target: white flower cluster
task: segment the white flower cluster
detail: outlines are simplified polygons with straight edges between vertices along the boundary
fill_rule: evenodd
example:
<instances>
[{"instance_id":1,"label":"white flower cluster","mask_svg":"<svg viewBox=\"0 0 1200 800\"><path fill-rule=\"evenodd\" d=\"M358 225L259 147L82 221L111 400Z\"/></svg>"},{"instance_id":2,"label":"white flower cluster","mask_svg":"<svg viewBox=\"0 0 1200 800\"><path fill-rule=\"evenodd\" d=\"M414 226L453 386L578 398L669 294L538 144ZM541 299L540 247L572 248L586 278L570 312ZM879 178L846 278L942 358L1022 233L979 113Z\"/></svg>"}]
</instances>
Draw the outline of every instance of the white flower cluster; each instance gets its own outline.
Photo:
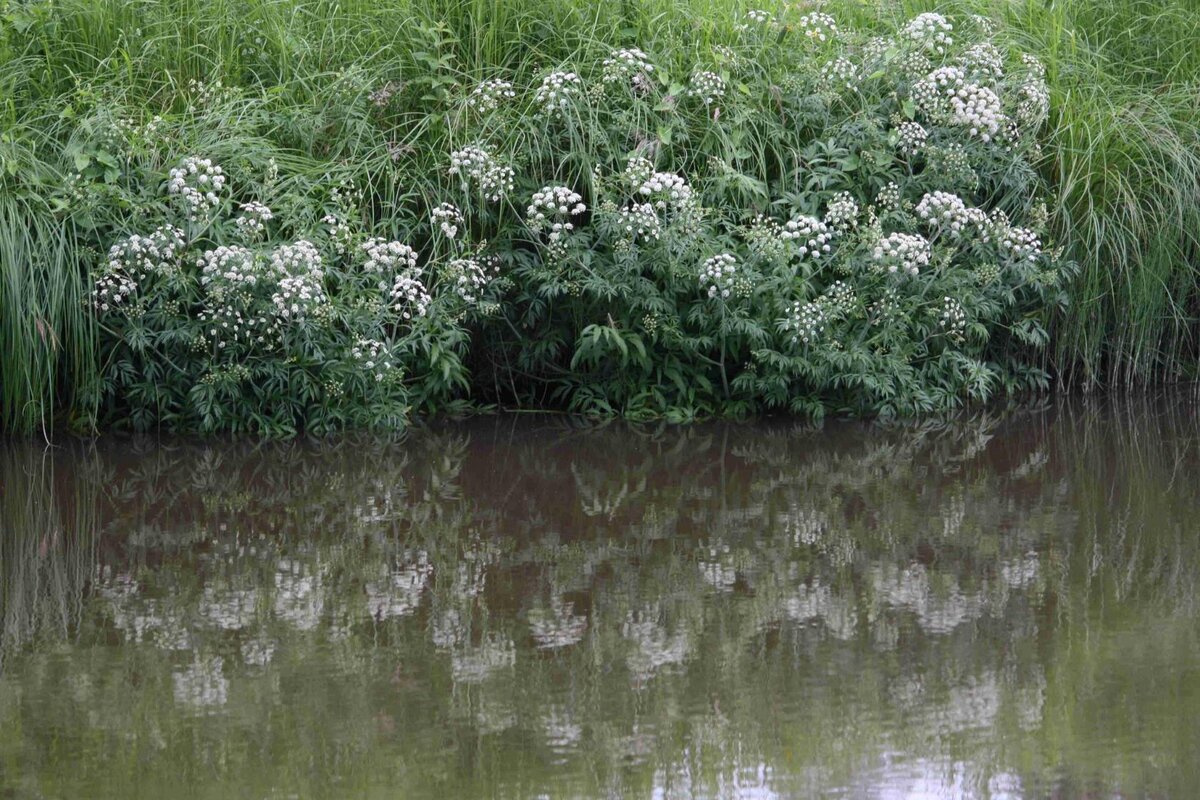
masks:
<instances>
[{"instance_id":1,"label":"white flower cluster","mask_svg":"<svg viewBox=\"0 0 1200 800\"><path fill-rule=\"evenodd\" d=\"M1019 97L1016 109L1016 118L1021 125L1031 128L1036 128L1042 124L1048 116L1050 107L1050 98L1049 89L1044 78L1038 75L1032 75L1018 90Z\"/></svg>"},{"instance_id":2,"label":"white flower cluster","mask_svg":"<svg viewBox=\"0 0 1200 800\"><path fill-rule=\"evenodd\" d=\"M512 168L500 163L487 151L479 146L471 145L451 153L451 166L448 172L450 176L459 176L463 182L463 188L466 189L468 179L477 182L484 195L493 202L497 202L514 189L515 174Z\"/></svg>"},{"instance_id":3,"label":"white flower cluster","mask_svg":"<svg viewBox=\"0 0 1200 800\"><path fill-rule=\"evenodd\" d=\"M382 341L359 337L351 349L351 357L373 376L376 382L382 382L393 367L388 347Z\"/></svg>"},{"instance_id":4,"label":"white flower cluster","mask_svg":"<svg viewBox=\"0 0 1200 800\"><path fill-rule=\"evenodd\" d=\"M659 240L661 233L661 228L658 216L651 204L636 204L620 211L619 222L620 228L630 240L647 239Z\"/></svg>"},{"instance_id":5,"label":"white flower cluster","mask_svg":"<svg viewBox=\"0 0 1200 800\"><path fill-rule=\"evenodd\" d=\"M238 343L265 345L270 337L274 337L279 328L278 318L270 319L262 315L256 317L253 312L220 293L214 293L209 297L216 303L208 305L199 313L198 318L203 327L206 338L220 351Z\"/></svg>"},{"instance_id":6,"label":"white flower cluster","mask_svg":"<svg viewBox=\"0 0 1200 800\"><path fill-rule=\"evenodd\" d=\"M844 318L852 314L858 303L857 295L853 287L845 281L839 280L830 285L823 296L824 304L832 317Z\"/></svg>"},{"instance_id":7,"label":"white flower cluster","mask_svg":"<svg viewBox=\"0 0 1200 800\"><path fill-rule=\"evenodd\" d=\"M547 75L543 80L535 95L535 100L545 113L552 115L562 115L570 105L572 100L577 94L582 83L577 73L557 71Z\"/></svg>"},{"instance_id":8,"label":"white flower cluster","mask_svg":"<svg viewBox=\"0 0 1200 800\"><path fill-rule=\"evenodd\" d=\"M391 241L380 238L370 238L361 246L366 255L366 260L363 267L366 272L377 274L391 274L401 271L417 269L418 257L417 252L409 245L396 241Z\"/></svg>"},{"instance_id":9,"label":"white flower cluster","mask_svg":"<svg viewBox=\"0 0 1200 800\"><path fill-rule=\"evenodd\" d=\"M835 19L831 15L819 12L803 15L798 21L798 25L803 34L810 39L821 42L826 42L836 38L838 30Z\"/></svg>"},{"instance_id":10,"label":"white flower cluster","mask_svg":"<svg viewBox=\"0 0 1200 800\"><path fill-rule=\"evenodd\" d=\"M967 320L964 306L957 300L945 295L942 309L938 319L939 326L953 339L961 339L966 331Z\"/></svg>"},{"instance_id":11,"label":"white flower cluster","mask_svg":"<svg viewBox=\"0 0 1200 800\"><path fill-rule=\"evenodd\" d=\"M119 273L108 273L97 278L93 292L92 305L97 312L106 313L125 304L132 297L136 290L136 283L126 275Z\"/></svg>"},{"instance_id":12,"label":"white flower cluster","mask_svg":"<svg viewBox=\"0 0 1200 800\"><path fill-rule=\"evenodd\" d=\"M458 207L450 203L442 203L431 212L431 224L436 225L445 236L450 239L455 239L465 221L462 213Z\"/></svg>"},{"instance_id":13,"label":"white flower cluster","mask_svg":"<svg viewBox=\"0 0 1200 800\"><path fill-rule=\"evenodd\" d=\"M714 72L708 71L698 71L693 74L687 92L688 96L700 98L705 105L710 105L724 96L726 89L724 80Z\"/></svg>"},{"instance_id":14,"label":"white flower cluster","mask_svg":"<svg viewBox=\"0 0 1200 800\"><path fill-rule=\"evenodd\" d=\"M908 22L902 30L902 35L910 41L928 51L943 55L953 43L952 35L953 26L943 15L932 12L920 14Z\"/></svg>"},{"instance_id":15,"label":"white flower cluster","mask_svg":"<svg viewBox=\"0 0 1200 800\"><path fill-rule=\"evenodd\" d=\"M792 333L791 344L810 344L818 340L824 331L828 320L828 315L824 303L818 301L800 302L794 302L789 315L784 321L782 327Z\"/></svg>"},{"instance_id":16,"label":"white flower cluster","mask_svg":"<svg viewBox=\"0 0 1200 800\"><path fill-rule=\"evenodd\" d=\"M453 290L466 304L473 305L478 303L496 270L495 264L491 264L492 270L488 270L489 262L476 258L461 258L450 260L445 269L445 276L453 286Z\"/></svg>"},{"instance_id":17,"label":"white flower cluster","mask_svg":"<svg viewBox=\"0 0 1200 800\"><path fill-rule=\"evenodd\" d=\"M692 198L692 191L684 178L676 174L667 172L655 172L638 189L639 194L649 199L653 207L659 210L679 210L689 205Z\"/></svg>"},{"instance_id":18,"label":"white flower cluster","mask_svg":"<svg viewBox=\"0 0 1200 800\"><path fill-rule=\"evenodd\" d=\"M769 26L774 24L775 20L775 16L766 10L756 9L746 11L745 16L747 22L737 26L741 30L749 30L756 27Z\"/></svg>"},{"instance_id":19,"label":"white flower cluster","mask_svg":"<svg viewBox=\"0 0 1200 800\"><path fill-rule=\"evenodd\" d=\"M924 148L928 138L928 131L917 122L907 121L900 124L898 131L898 147L901 153L908 155L914 155L918 153Z\"/></svg>"},{"instance_id":20,"label":"white flower cluster","mask_svg":"<svg viewBox=\"0 0 1200 800\"><path fill-rule=\"evenodd\" d=\"M901 191L899 185L894 182L888 182L879 192L876 197L875 204L882 209L895 209L899 208L901 200Z\"/></svg>"},{"instance_id":21,"label":"white flower cluster","mask_svg":"<svg viewBox=\"0 0 1200 800\"><path fill-rule=\"evenodd\" d=\"M190 219L194 222L208 217L206 216L221 203L221 194L227 182L222 167L213 163L209 158L187 157L182 161L181 166L169 170L168 190L169 194L181 197L186 205Z\"/></svg>"},{"instance_id":22,"label":"white flower cluster","mask_svg":"<svg viewBox=\"0 0 1200 800\"><path fill-rule=\"evenodd\" d=\"M966 84L950 97L951 113L951 122L967 129L971 136L976 136L986 143L992 141L999 133L1006 121L1001 101L997 94L989 88L974 84Z\"/></svg>"},{"instance_id":23,"label":"white flower cluster","mask_svg":"<svg viewBox=\"0 0 1200 800\"><path fill-rule=\"evenodd\" d=\"M903 273L913 277L918 275L922 267L929 266L931 255L930 243L923 237L915 234L893 233L880 240L873 252L873 259L878 266L890 274Z\"/></svg>"},{"instance_id":24,"label":"white flower cluster","mask_svg":"<svg viewBox=\"0 0 1200 800\"><path fill-rule=\"evenodd\" d=\"M390 299L393 308L406 321L425 316L432 301L431 297L420 279L419 271L404 271L396 275L390 293Z\"/></svg>"},{"instance_id":25,"label":"white flower cluster","mask_svg":"<svg viewBox=\"0 0 1200 800\"><path fill-rule=\"evenodd\" d=\"M569 218L586 212L587 208L582 201L582 196L565 186L546 186L534 194L527 209L527 218L530 229L537 233L548 232L549 241L553 245L558 243L564 235L574 229L574 225Z\"/></svg>"},{"instance_id":26,"label":"white flower cluster","mask_svg":"<svg viewBox=\"0 0 1200 800\"><path fill-rule=\"evenodd\" d=\"M272 271L278 276L283 277L310 276L318 280L323 276L322 257L319 251L313 243L307 240L298 240L291 244L280 245L272 252L271 259Z\"/></svg>"},{"instance_id":27,"label":"white flower cluster","mask_svg":"<svg viewBox=\"0 0 1200 800\"><path fill-rule=\"evenodd\" d=\"M651 90L651 75L655 69L647 54L636 48L622 48L614 51L611 56L603 61L602 81L606 84L625 84L641 95L647 93Z\"/></svg>"},{"instance_id":28,"label":"white flower cluster","mask_svg":"<svg viewBox=\"0 0 1200 800\"><path fill-rule=\"evenodd\" d=\"M147 236L135 234L111 247L108 254L107 269L109 273L122 272L129 276L139 279L154 275L161 275L173 269L179 252L184 246L183 232L171 226L161 226Z\"/></svg>"},{"instance_id":29,"label":"white flower cluster","mask_svg":"<svg viewBox=\"0 0 1200 800\"><path fill-rule=\"evenodd\" d=\"M252 201L240 205L241 212L234 222L239 235L246 241L253 241L260 237L265 231L267 222L273 219L273 213L269 207L259 202Z\"/></svg>"},{"instance_id":30,"label":"white flower cluster","mask_svg":"<svg viewBox=\"0 0 1200 800\"><path fill-rule=\"evenodd\" d=\"M1027 228L1001 225L999 231L995 233L996 242L1002 252L1015 262L1027 261L1032 263L1042 254L1041 241L1035 232Z\"/></svg>"},{"instance_id":31,"label":"white flower cluster","mask_svg":"<svg viewBox=\"0 0 1200 800\"><path fill-rule=\"evenodd\" d=\"M858 216L860 210L858 204L848 192L839 192L828 205L823 221L831 228L838 231L842 231L857 227Z\"/></svg>"},{"instance_id":32,"label":"white flower cluster","mask_svg":"<svg viewBox=\"0 0 1200 800\"><path fill-rule=\"evenodd\" d=\"M323 216L321 222L328 227L329 236L338 255L344 255L351 244L354 237L353 231L347 222L337 214L330 213Z\"/></svg>"},{"instance_id":33,"label":"white flower cluster","mask_svg":"<svg viewBox=\"0 0 1200 800\"><path fill-rule=\"evenodd\" d=\"M516 94L512 82L500 79L490 79L482 82L475 87L467 101L469 106L483 113L487 113L498 109L502 103L515 98Z\"/></svg>"},{"instance_id":34,"label":"white flower cluster","mask_svg":"<svg viewBox=\"0 0 1200 800\"><path fill-rule=\"evenodd\" d=\"M737 260L732 254L724 253L712 257L706 260L701 271L699 280L701 288L707 290L708 297L713 298L720 297L725 300L732 295L737 274Z\"/></svg>"},{"instance_id":35,"label":"white flower cluster","mask_svg":"<svg viewBox=\"0 0 1200 800\"><path fill-rule=\"evenodd\" d=\"M974 45L964 53L961 59L961 64L966 72L988 79L1001 79L1004 74L1004 58L998 48L990 42L982 42Z\"/></svg>"},{"instance_id":36,"label":"white flower cluster","mask_svg":"<svg viewBox=\"0 0 1200 800\"><path fill-rule=\"evenodd\" d=\"M858 67L846 57L838 57L826 63L821 72L821 80L824 85L830 88L844 88L852 91L856 89L858 82Z\"/></svg>"},{"instance_id":37,"label":"white flower cluster","mask_svg":"<svg viewBox=\"0 0 1200 800\"><path fill-rule=\"evenodd\" d=\"M307 273L290 275L281 279L276 292L271 297L279 318L298 320L311 316L326 300L325 292L320 280L319 273Z\"/></svg>"},{"instance_id":38,"label":"white flower cluster","mask_svg":"<svg viewBox=\"0 0 1200 800\"><path fill-rule=\"evenodd\" d=\"M830 240L833 238L833 234L825 222L814 217L801 215L788 221L779 236L786 241L799 242L797 253L802 258L809 256L815 259L831 250Z\"/></svg>"},{"instance_id":39,"label":"white flower cluster","mask_svg":"<svg viewBox=\"0 0 1200 800\"><path fill-rule=\"evenodd\" d=\"M946 66L935 69L914 85L912 95L917 106L927 113L932 115L944 112L948 100L956 95L966 82L966 75L960 67Z\"/></svg>"},{"instance_id":40,"label":"white flower cluster","mask_svg":"<svg viewBox=\"0 0 1200 800\"><path fill-rule=\"evenodd\" d=\"M653 176L655 171L653 163L645 157L636 156L629 159L622 175L624 181L632 190L637 190Z\"/></svg>"},{"instance_id":41,"label":"white flower cluster","mask_svg":"<svg viewBox=\"0 0 1200 800\"><path fill-rule=\"evenodd\" d=\"M951 193L940 191L924 194L915 211L918 217L936 229L943 231L956 238L961 237L969 231L986 225L987 221L986 213L978 209L968 207L961 198Z\"/></svg>"},{"instance_id":42,"label":"white flower cluster","mask_svg":"<svg viewBox=\"0 0 1200 800\"><path fill-rule=\"evenodd\" d=\"M201 283L217 294L255 287L263 277L259 262L253 251L241 246L221 246L215 249L206 251L197 261L197 265L201 270Z\"/></svg>"}]
</instances>

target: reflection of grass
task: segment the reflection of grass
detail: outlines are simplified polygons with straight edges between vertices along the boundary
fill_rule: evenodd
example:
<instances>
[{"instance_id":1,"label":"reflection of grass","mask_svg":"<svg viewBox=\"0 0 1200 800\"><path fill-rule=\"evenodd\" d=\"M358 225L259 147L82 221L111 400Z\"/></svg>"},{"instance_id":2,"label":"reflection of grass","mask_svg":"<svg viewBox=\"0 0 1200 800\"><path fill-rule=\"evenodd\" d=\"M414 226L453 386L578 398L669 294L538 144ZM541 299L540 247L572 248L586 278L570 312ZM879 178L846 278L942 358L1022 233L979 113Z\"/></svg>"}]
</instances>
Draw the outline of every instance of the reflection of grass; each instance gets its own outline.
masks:
<instances>
[{"instance_id":1,"label":"reflection of grass","mask_svg":"<svg viewBox=\"0 0 1200 800\"><path fill-rule=\"evenodd\" d=\"M6 660L24 645L44 635L61 639L74 631L79 621L85 588L95 566L95 539L99 509L95 485L73 470L80 461L60 457L54 450L22 445L0 446L0 627L0 673ZM73 463L64 470L61 460L69 460Z\"/></svg>"}]
</instances>

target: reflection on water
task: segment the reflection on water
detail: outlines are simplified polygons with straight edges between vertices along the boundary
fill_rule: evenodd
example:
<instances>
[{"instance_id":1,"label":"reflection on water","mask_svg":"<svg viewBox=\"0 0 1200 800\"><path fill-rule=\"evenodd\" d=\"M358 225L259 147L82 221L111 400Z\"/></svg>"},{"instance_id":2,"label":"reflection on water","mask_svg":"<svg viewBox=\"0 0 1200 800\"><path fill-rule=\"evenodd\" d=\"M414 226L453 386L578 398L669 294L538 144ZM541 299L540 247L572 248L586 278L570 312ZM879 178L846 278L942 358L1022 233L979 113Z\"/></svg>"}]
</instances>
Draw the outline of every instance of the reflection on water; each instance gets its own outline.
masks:
<instances>
[{"instance_id":1,"label":"reflection on water","mask_svg":"<svg viewBox=\"0 0 1200 800\"><path fill-rule=\"evenodd\" d=\"M1200 429L1190 397L1129 405L1080 403L894 427L833 423L819 429L775 423L690 427L581 426L556 418L481 419L445 425L398 440L204 444L144 439L0 447L0 797L698 797L993 798L1190 796L1200 776Z\"/></svg>"}]
</instances>

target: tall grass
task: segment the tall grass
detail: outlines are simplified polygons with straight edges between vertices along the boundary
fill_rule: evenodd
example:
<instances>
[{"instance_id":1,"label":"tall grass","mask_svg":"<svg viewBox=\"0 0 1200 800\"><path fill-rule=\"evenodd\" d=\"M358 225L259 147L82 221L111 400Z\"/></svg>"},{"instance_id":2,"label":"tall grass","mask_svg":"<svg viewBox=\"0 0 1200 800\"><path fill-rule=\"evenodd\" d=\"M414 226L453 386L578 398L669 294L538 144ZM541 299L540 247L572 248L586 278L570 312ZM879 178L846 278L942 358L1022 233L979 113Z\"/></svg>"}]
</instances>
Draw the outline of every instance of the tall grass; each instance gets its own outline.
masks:
<instances>
[{"instance_id":1,"label":"tall grass","mask_svg":"<svg viewBox=\"0 0 1200 800\"><path fill-rule=\"evenodd\" d=\"M269 143L246 138L236 117L191 135L211 153L252 161L269 150L300 183L350 170L367 177L378 209L434 196L435 161L447 148L448 125L428 108L410 105L396 113L394 145L411 153L401 164L390 160L374 126L340 113L334 89L348 72L375 86L391 80L434 96L452 82L467 83L499 68L527 81L542 68L620 46L642 46L672 59L706 46L745 9L733 0L618 0L612 3L460 0L67 0L8 2L0 29L0 374L0 427L30 431L80 407L96 374L94 334L84 302L87 253L106 246L108 228L125 210L102 207L83 217L56 207L51 199L86 144L78 117L82 95L101 96L105 105L148 115L181 111L190 80L269 92L276 112ZM1195 377L1200 360L1197 319L1200 309L1200 51L1200 11L1195 0L1017 0L959 0L935 5L953 14L981 13L998 21L1000 34L1048 66L1054 123L1046 139L1044 169L1053 184L1057 227L1084 271L1072 290L1072 308L1056 321L1054 367L1064 386L1091 388L1106 384L1123 387ZM880 4L835 0L822 7L852 27L873 27L933 7L931 2Z\"/></svg>"}]
</instances>

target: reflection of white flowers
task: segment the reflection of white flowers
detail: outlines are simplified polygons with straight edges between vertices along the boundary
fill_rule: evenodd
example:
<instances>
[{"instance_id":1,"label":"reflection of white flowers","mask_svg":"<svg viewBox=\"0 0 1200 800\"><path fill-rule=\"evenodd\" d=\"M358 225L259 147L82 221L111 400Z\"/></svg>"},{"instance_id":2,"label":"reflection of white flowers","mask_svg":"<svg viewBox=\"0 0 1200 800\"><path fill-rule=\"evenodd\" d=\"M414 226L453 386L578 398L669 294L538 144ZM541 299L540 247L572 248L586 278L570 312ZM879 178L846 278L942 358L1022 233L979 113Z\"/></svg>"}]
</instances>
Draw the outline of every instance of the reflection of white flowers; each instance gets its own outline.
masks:
<instances>
[{"instance_id":1,"label":"reflection of white flowers","mask_svg":"<svg viewBox=\"0 0 1200 800\"><path fill-rule=\"evenodd\" d=\"M202 658L198 656L188 667L173 672L173 682L174 696L176 703L200 709L224 705L228 699L229 680L223 676L223 660L218 656Z\"/></svg>"},{"instance_id":2,"label":"reflection of white flowers","mask_svg":"<svg viewBox=\"0 0 1200 800\"><path fill-rule=\"evenodd\" d=\"M627 665L636 684L644 683L664 666L682 664L691 653L691 645L686 630L679 630L672 633L651 615L630 613L622 625L622 635L633 645L627 656Z\"/></svg>"},{"instance_id":3,"label":"reflection of white flowers","mask_svg":"<svg viewBox=\"0 0 1200 800\"><path fill-rule=\"evenodd\" d=\"M587 627L587 618L574 613L573 604L556 595L551 598L548 608L539 604L529 611L528 619L532 635L540 649L553 649L576 644L582 639Z\"/></svg>"},{"instance_id":4,"label":"reflection of white flowers","mask_svg":"<svg viewBox=\"0 0 1200 800\"><path fill-rule=\"evenodd\" d=\"M300 630L311 630L319 624L324 607L321 582L318 575L312 574L312 569L296 562L284 560L277 567L274 580L275 586L274 610L276 617Z\"/></svg>"},{"instance_id":5,"label":"reflection of white flowers","mask_svg":"<svg viewBox=\"0 0 1200 800\"><path fill-rule=\"evenodd\" d=\"M515 663L515 645L511 639L497 635L489 635L477 646L455 651L451 656L452 679L457 683L480 683L499 670L512 667Z\"/></svg>"},{"instance_id":6,"label":"reflection of white flowers","mask_svg":"<svg viewBox=\"0 0 1200 800\"><path fill-rule=\"evenodd\" d=\"M419 605L433 567L429 562L428 555L423 551L418 551L402 564L380 579L366 583L367 606L368 612L373 619L378 620L406 616L414 612Z\"/></svg>"},{"instance_id":7,"label":"reflection of white flowers","mask_svg":"<svg viewBox=\"0 0 1200 800\"><path fill-rule=\"evenodd\" d=\"M248 627L255 621L258 593L253 589L241 590L223 589L213 586L207 586L204 590L199 606L200 615L209 623L224 630L236 630Z\"/></svg>"},{"instance_id":8,"label":"reflection of white flowers","mask_svg":"<svg viewBox=\"0 0 1200 800\"><path fill-rule=\"evenodd\" d=\"M244 664L261 667L267 665L273 658L276 646L273 641L264 637L256 637L245 640L241 645L240 651Z\"/></svg>"}]
</instances>

